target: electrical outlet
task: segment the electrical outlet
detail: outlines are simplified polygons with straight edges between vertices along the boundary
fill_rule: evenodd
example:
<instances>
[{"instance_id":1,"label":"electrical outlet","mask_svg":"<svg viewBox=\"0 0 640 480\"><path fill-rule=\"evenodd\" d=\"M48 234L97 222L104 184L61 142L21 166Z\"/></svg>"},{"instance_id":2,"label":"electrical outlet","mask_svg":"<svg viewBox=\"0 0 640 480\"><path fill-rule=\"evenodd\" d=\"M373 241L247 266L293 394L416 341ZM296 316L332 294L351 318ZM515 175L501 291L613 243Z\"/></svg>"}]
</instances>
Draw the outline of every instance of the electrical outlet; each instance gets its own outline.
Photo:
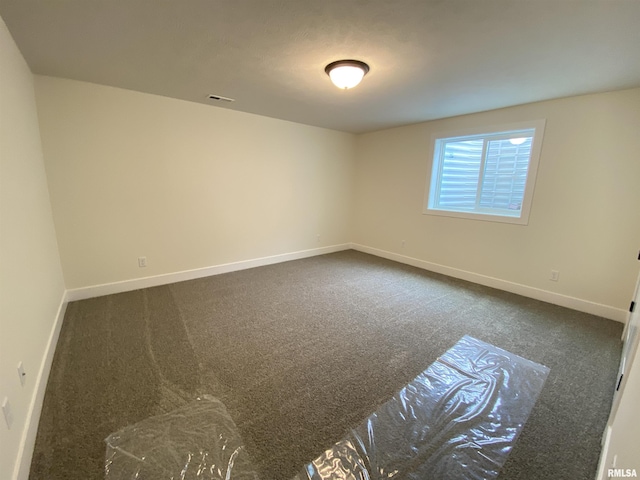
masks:
<instances>
[{"instance_id":1,"label":"electrical outlet","mask_svg":"<svg viewBox=\"0 0 640 480\"><path fill-rule=\"evenodd\" d=\"M317 234L317 242L320 242L320 234Z\"/></svg>"},{"instance_id":2,"label":"electrical outlet","mask_svg":"<svg viewBox=\"0 0 640 480\"><path fill-rule=\"evenodd\" d=\"M22 386L24 386L24 385L26 381L26 373L24 369L23 363L21 360L18 364L17 369L20 380Z\"/></svg>"},{"instance_id":3,"label":"electrical outlet","mask_svg":"<svg viewBox=\"0 0 640 480\"><path fill-rule=\"evenodd\" d=\"M138 264L139 268L143 268L147 266L147 261L146 257L138 257Z\"/></svg>"},{"instance_id":4,"label":"electrical outlet","mask_svg":"<svg viewBox=\"0 0 640 480\"><path fill-rule=\"evenodd\" d=\"M8 428L10 429L13 423L13 415L9 401L7 397L5 397L2 402L2 409L7 427Z\"/></svg>"},{"instance_id":5,"label":"electrical outlet","mask_svg":"<svg viewBox=\"0 0 640 480\"><path fill-rule=\"evenodd\" d=\"M551 270L550 277L549 277L551 281L556 281L556 283L559 279L559 271L555 270Z\"/></svg>"}]
</instances>

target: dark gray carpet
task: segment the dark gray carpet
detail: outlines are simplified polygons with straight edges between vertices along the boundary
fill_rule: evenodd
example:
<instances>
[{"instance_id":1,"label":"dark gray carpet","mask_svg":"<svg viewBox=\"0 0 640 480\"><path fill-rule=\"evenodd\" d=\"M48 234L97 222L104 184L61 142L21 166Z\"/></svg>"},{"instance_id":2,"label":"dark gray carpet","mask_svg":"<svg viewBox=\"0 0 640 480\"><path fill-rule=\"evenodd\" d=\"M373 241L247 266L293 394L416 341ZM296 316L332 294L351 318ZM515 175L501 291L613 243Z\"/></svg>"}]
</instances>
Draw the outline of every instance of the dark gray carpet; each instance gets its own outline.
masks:
<instances>
[{"instance_id":1,"label":"dark gray carpet","mask_svg":"<svg viewBox=\"0 0 640 480\"><path fill-rule=\"evenodd\" d=\"M288 480L306 463L335 443L466 334L550 367L548 380L517 443L500 474L499 479L594 479L602 435L609 411L620 354L622 324L436 274L353 251L348 251L164 286L70 303L67 310L50 375L29 478L41 480L102 479L106 436L127 425L186 404L200 394L213 394L226 404L263 479Z\"/></svg>"}]
</instances>

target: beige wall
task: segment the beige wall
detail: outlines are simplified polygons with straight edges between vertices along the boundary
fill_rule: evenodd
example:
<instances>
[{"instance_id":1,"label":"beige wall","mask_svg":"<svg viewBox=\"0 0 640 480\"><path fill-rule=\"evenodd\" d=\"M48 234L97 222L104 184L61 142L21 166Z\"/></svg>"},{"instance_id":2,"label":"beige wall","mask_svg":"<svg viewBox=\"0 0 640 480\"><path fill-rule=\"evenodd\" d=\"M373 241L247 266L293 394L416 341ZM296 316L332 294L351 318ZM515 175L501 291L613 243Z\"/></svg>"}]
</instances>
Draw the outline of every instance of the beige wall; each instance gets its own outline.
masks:
<instances>
[{"instance_id":1,"label":"beige wall","mask_svg":"<svg viewBox=\"0 0 640 480\"><path fill-rule=\"evenodd\" d=\"M637 216L640 203L640 89L568 98L418 124L358 136L353 241L374 248L489 277L621 309L626 309L632 296L638 269L637 257L640 246L640 223ZM429 150L431 135L435 132L487 125L495 125L542 118L547 121L529 224L525 226L427 215L422 214L425 190L432 154ZM549 280L550 269L560 270L560 279L557 283Z\"/></svg>"},{"instance_id":2,"label":"beige wall","mask_svg":"<svg viewBox=\"0 0 640 480\"><path fill-rule=\"evenodd\" d=\"M0 478L11 478L17 461L23 436L25 440L25 462L30 461L34 437L26 434L31 402L36 398L36 381L42 368L49 339L64 292L64 288L53 223L40 141L32 75L4 24L0 18L0 402L7 396L13 411L14 423L9 431L6 427L4 418L0 417ZM27 374L24 388L20 383L16 368L19 361L23 362ZM39 406L36 406L35 427L39 416ZM23 470L20 478L26 478L28 472Z\"/></svg>"},{"instance_id":3,"label":"beige wall","mask_svg":"<svg viewBox=\"0 0 640 480\"><path fill-rule=\"evenodd\" d=\"M60 250L67 288L71 289L205 267L349 242L350 236L351 201L355 144L353 135L168 98L51 77L36 77L36 90L45 159ZM136 263L139 256L147 256L148 267L140 269Z\"/></svg>"},{"instance_id":4,"label":"beige wall","mask_svg":"<svg viewBox=\"0 0 640 480\"><path fill-rule=\"evenodd\" d=\"M181 271L349 242L516 284L622 310L628 305L637 272L636 258L640 239L640 223L632 221L640 192L634 182L640 175L640 165L633 153L640 150L640 138L634 133L640 120L640 89L556 100L408 126L356 136L183 101L51 77L36 77L36 90L48 178L66 282L70 289ZM547 120L536 187L529 224L525 226L424 215L422 209L430 157L429 144L432 132L537 119ZM550 269L560 270L560 282L549 281ZM147 256L148 268L138 269L137 256Z\"/></svg>"}]
</instances>

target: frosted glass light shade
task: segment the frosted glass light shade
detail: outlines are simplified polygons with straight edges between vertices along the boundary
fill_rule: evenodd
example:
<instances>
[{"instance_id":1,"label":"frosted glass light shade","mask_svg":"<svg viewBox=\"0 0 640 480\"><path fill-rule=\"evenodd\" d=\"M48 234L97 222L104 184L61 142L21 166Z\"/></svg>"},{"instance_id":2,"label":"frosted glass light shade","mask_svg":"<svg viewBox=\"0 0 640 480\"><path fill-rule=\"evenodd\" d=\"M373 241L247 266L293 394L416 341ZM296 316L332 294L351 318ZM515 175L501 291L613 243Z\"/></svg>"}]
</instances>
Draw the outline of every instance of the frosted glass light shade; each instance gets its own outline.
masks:
<instances>
[{"instance_id":1,"label":"frosted glass light shade","mask_svg":"<svg viewBox=\"0 0 640 480\"><path fill-rule=\"evenodd\" d=\"M338 88L345 89L352 88L359 84L364 76L364 72L360 67L348 66L339 66L330 71L329 75L332 81Z\"/></svg>"},{"instance_id":2,"label":"frosted glass light shade","mask_svg":"<svg viewBox=\"0 0 640 480\"><path fill-rule=\"evenodd\" d=\"M527 139L528 138L524 138L520 137L522 138L513 138L509 139L509 142L513 145L520 145L524 143Z\"/></svg>"},{"instance_id":3,"label":"frosted glass light shade","mask_svg":"<svg viewBox=\"0 0 640 480\"><path fill-rule=\"evenodd\" d=\"M369 70L368 64L355 60L340 60L332 63L326 66L325 71L329 76L331 80L338 88L345 89L349 89L354 87L359 84L364 76Z\"/></svg>"}]
</instances>

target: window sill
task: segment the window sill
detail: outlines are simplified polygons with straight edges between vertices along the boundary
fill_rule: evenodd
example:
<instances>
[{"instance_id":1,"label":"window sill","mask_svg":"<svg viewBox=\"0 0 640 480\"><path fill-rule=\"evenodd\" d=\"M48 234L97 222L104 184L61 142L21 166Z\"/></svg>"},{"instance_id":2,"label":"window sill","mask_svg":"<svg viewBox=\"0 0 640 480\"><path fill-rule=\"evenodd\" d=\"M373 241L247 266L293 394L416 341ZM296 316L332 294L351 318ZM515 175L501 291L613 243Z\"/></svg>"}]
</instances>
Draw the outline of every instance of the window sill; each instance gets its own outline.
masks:
<instances>
[{"instance_id":1,"label":"window sill","mask_svg":"<svg viewBox=\"0 0 640 480\"><path fill-rule=\"evenodd\" d=\"M523 213L521 217L497 215L491 214L481 213L461 212L445 210L428 209L422 212L423 215L432 215L466 219L471 220L505 223L517 225L528 225L528 216Z\"/></svg>"}]
</instances>

